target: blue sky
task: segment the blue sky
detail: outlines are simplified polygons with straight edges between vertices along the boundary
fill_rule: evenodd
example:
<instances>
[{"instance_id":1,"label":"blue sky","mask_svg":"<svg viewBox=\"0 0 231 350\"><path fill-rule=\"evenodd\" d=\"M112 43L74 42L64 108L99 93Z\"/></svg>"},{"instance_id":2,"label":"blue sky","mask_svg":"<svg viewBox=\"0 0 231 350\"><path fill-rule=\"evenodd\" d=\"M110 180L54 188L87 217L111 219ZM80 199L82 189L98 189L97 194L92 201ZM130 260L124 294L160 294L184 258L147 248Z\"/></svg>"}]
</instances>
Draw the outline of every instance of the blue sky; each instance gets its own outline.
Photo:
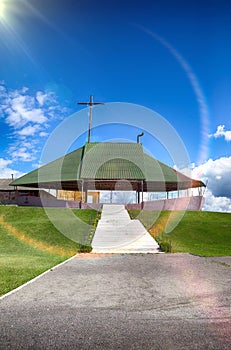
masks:
<instances>
[{"instance_id":1,"label":"blue sky","mask_svg":"<svg viewBox=\"0 0 231 350\"><path fill-rule=\"evenodd\" d=\"M80 119L84 119L87 129L88 116L76 102L88 100L90 95L94 95L95 100L110 103L118 102L141 105L156 112L166 119L176 131L186 147L193 170L193 176L208 180L208 189L205 210L231 211L231 187L229 183L231 168L231 120L230 116L231 60L231 5L229 1L195 1L166 1L135 1L21 0L0 0L0 125L1 129L0 160L0 177L10 177L12 172L16 176L34 169L38 165L44 145L57 126L76 112L76 136ZM136 136L140 129L136 127L136 120L132 125L130 117L128 125L105 125L92 131L92 141L115 140L121 138L136 142ZM160 160L173 167L174 162L165 146L158 143L148 133L149 125L145 125L146 129L142 142L147 151ZM86 133L72 143L72 147L82 146L86 139ZM114 120L110 114L109 121Z\"/></svg>"}]
</instances>

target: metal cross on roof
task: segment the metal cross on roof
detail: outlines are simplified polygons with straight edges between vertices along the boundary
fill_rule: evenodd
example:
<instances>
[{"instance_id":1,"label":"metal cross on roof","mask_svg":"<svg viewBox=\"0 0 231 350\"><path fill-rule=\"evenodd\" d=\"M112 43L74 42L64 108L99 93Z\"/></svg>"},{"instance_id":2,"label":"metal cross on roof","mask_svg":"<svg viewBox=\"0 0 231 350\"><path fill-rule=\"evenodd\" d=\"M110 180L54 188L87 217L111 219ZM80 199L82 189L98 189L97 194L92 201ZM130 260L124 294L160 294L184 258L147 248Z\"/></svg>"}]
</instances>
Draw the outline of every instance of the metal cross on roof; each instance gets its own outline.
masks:
<instances>
[{"instance_id":1,"label":"metal cross on roof","mask_svg":"<svg viewBox=\"0 0 231 350\"><path fill-rule=\"evenodd\" d=\"M78 102L79 105L88 105L90 110L89 113L89 119L88 136L88 143L90 143L91 132L92 124L92 109L93 105L101 105L105 103L101 102L93 102L93 97L91 94L90 99L90 101L88 102Z\"/></svg>"}]
</instances>

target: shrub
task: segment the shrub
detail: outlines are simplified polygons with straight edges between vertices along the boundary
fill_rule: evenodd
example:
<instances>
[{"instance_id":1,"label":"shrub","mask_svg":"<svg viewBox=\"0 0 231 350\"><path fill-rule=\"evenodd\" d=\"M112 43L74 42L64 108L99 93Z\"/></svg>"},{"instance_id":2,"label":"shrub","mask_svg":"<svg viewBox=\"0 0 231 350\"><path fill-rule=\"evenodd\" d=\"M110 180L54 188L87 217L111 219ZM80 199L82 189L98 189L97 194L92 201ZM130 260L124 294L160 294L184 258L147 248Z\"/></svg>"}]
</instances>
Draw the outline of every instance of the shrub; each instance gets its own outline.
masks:
<instances>
[{"instance_id":1,"label":"shrub","mask_svg":"<svg viewBox=\"0 0 231 350\"><path fill-rule=\"evenodd\" d=\"M161 250L167 253L167 252L171 252L172 248L171 250L171 242L163 241L161 241L160 243L159 241L159 245Z\"/></svg>"},{"instance_id":2,"label":"shrub","mask_svg":"<svg viewBox=\"0 0 231 350\"><path fill-rule=\"evenodd\" d=\"M92 247L93 246L89 245L85 244L87 245L81 244L79 248L78 249L78 253L90 253L92 251Z\"/></svg>"}]
</instances>

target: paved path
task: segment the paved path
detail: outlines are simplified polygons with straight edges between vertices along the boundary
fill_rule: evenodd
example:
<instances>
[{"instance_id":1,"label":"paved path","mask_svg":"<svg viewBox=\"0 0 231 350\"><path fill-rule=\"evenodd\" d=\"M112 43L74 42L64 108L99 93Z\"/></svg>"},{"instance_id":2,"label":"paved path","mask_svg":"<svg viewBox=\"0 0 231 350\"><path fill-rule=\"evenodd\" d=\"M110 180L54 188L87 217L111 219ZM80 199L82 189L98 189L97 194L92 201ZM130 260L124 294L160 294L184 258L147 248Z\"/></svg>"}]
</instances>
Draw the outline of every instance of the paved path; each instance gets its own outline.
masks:
<instances>
[{"instance_id":1,"label":"paved path","mask_svg":"<svg viewBox=\"0 0 231 350\"><path fill-rule=\"evenodd\" d=\"M127 211L123 205L104 205L102 212L101 219L98 224L92 243L93 253L158 253L160 252L158 243L153 239L139 220L131 220Z\"/></svg>"},{"instance_id":2,"label":"paved path","mask_svg":"<svg viewBox=\"0 0 231 350\"><path fill-rule=\"evenodd\" d=\"M0 301L0 350L19 350L23 349L38 350L184 350L231 350L231 319L230 306L231 294L230 283L231 257L221 258L203 258L186 254L86 254L80 255L63 265L53 270L22 289Z\"/></svg>"}]
</instances>

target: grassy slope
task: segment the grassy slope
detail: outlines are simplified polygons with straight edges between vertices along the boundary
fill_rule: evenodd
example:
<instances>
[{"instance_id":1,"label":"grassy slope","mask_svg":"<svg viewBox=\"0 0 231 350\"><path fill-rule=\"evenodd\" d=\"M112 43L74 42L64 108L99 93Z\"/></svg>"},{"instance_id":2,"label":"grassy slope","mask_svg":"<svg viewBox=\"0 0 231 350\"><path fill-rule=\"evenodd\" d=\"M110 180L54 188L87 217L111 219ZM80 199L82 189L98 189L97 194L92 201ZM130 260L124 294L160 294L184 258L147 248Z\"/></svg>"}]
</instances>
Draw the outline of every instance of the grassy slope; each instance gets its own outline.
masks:
<instances>
[{"instance_id":1,"label":"grassy slope","mask_svg":"<svg viewBox=\"0 0 231 350\"><path fill-rule=\"evenodd\" d=\"M187 211L177 226L169 234L165 233L166 226L171 212L167 211L161 212L157 220L153 219L157 217L157 212L152 211L148 211L141 213L137 211L131 211L130 214L133 218L135 217L139 218L148 229L151 234L158 240L170 240L172 245L172 252L187 252L198 255L205 256L231 256L231 214L229 213L201 212L193 211ZM176 217L180 212L175 212Z\"/></svg>"},{"instance_id":2,"label":"grassy slope","mask_svg":"<svg viewBox=\"0 0 231 350\"><path fill-rule=\"evenodd\" d=\"M74 255L78 250L81 245L67 238L59 232L50 222L43 208L27 208L0 206L0 295L4 294L36 276L44 271ZM88 227L82 222L91 223L96 219L97 212L93 210L73 210L74 214L82 220L78 221L77 238L83 236L86 241L91 233ZM64 220L64 225L68 225L62 213L70 209L59 209L58 213L61 219Z\"/></svg>"}]
</instances>

